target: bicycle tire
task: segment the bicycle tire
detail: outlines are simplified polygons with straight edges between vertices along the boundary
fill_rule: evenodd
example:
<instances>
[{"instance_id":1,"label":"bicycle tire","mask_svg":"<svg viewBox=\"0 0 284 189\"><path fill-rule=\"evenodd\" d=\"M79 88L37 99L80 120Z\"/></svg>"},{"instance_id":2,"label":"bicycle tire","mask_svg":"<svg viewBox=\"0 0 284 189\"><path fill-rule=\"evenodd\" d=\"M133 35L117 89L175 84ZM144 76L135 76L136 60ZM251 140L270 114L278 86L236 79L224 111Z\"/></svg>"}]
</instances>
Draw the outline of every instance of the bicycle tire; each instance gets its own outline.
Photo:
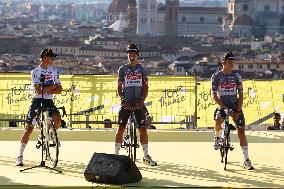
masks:
<instances>
[{"instance_id":1,"label":"bicycle tire","mask_svg":"<svg viewBox=\"0 0 284 189\"><path fill-rule=\"evenodd\" d=\"M137 133L136 132L137 124L136 120L134 120L133 127L133 159L134 163L136 160L136 156L137 142Z\"/></svg>"},{"instance_id":2,"label":"bicycle tire","mask_svg":"<svg viewBox=\"0 0 284 189\"><path fill-rule=\"evenodd\" d=\"M59 149L59 143L56 129L53 123L51 123L48 128L47 132L46 133L46 139L45 143L46 149L46 159L49 163L51 166L51 167L55 168L56 167L58 163Z\"/></svg>"},{"instance_id":3,"label":"bicycle tire","mask_svg":"<svg viewBox=\"0 0 284 189\"><path fill-rule=\"evenodd\" d=\"M130 134L130 143L129 148L130 152L129 156L134 162L134 156L133 151L134 153L133 149L134 141L134 133L133 129L133 125L132 121L129 128Z\"/></svg>"},{"instance_id":4,"label":"bicycle tire","mask_svg":"<svg viewBox=\"0 0 284 189\"><path fill-rule=\"evenodd\" d=\"M224 163L224 148L223 145L220 149L221 163Z\"/></svg>"},{"instance_id":5,"label":"bicycle tire","mask_svg":"<svg viewBox=\"0 0 284 189\"><path fill-rule=\"evenodd\" d=\"M228 169L227 168L227 166L228 160L227 162L229 148L230 146L229 140L230 130L228 127L229 126L225 126L227 127L226 139L225 142L225 146L224 151L225 149L225 154L223 155L225 155L224 170Z\"/></svg>"}]
</instances>

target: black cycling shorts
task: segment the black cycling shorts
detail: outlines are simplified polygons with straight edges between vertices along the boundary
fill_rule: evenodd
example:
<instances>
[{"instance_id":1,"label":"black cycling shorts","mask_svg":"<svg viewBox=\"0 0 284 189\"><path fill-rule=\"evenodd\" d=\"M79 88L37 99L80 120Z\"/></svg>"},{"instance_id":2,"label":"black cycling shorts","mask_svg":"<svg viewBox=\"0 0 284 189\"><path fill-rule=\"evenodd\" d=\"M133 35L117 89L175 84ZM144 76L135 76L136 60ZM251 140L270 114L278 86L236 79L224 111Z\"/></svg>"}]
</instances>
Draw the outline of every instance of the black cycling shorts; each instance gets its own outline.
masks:
<instances>
[{"instance_id":1,"label":"black cycling shorts","mask_svg":"<svg viewBox=\"0 0 284 189\"><path fill-rule=\"evenodd\" d=\"M241 129L244 128L245 128L245 120L243 112L241 112L239 117L235 122L236 127ZM215 112L214 113L214 120L216 120L220 117L222 117L224 119L226 116L226 114L223 108L216 108Z\"/></svg>"},{"instance_id":2,"label":"black cycling shorts","mask_svg":"<svg viewBox=\"0 0 284 189\"><path fill-rule=\"evenodd\" d=\"M128 120L130 116L131 110L126 109L125 110L123 106L120 108L118 120L118 125L121 127L125 127L127 124ZM146 125L146 121L145 123L146 118L145 111L144 109L135 109L134 111L138 126L138 128L147 128Z\"/></svg>"},{"instance_id":3,"label":"black cycling shorts","mask_svg":"<svg viewBox=\"0 0 284 189\"><path fill-rule=\"evenodd\" d=\"M36 110L40 110L41 102L43 103L43 108L52 108L53 110L49 112L49 116L51 116L55 113L58 113L59 115L59 111L56 108L52 99L33 98L32 103L29 109L29 111L27 117L27 123L28 125L32 125L32 122L36 115Z\"/></svg>"}]
</instances>

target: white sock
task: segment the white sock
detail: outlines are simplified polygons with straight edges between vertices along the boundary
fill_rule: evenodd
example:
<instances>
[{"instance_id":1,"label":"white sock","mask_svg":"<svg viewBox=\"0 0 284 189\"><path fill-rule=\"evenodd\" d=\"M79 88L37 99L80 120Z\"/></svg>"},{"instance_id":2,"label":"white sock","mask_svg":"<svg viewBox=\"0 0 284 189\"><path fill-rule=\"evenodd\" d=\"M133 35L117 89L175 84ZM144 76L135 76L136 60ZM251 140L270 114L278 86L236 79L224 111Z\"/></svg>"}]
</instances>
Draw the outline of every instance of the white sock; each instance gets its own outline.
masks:
<instances>
[{"instance_id":1,"label":"white sock","mask_svg":"<svg viewBox=\"0 0 284 189\"><path fill-rule=\"evenodd\" d=\"M220 136L221 130L217 131L215 129L215 137L219 137L220 139Z\"/></svg>"},{"instance_id":2,"label":"white sock","mask_svg":"<svg viewBox=\"0 0 284 189\"><path fill-rule=\"evenodd\" d=\"M244 157L245 160L249 159L248 150L248 146L242 146L242 149Z\"/></svg>"},{"instance_id":3,"label":"white sock","mask_svg":"<svg viewBox=\"0 0 284 189\"><path fill-rule=\"evenodd\" d=\"M148 153L148 144L143 144L142 146L144 154L145 159L149 154Z\"/></svg>"},{"instance_id":4,"label":"white sock","mask_svg":"<svg viewBox=\"0 0 284 189\"><path fill-rule=\"evenodd\" d=\"M119 155L119 151L121 146L121 143L115 143L115 154L118 155Z\"/></svg>"},{"instance_id":5,"label":"white sock","mask_svg":"<svg viewBox=\"0 0 284 189\"><path fill-rule=\"evenodd\" d=\"M20 147L19 156L23 156L23 153L25 149L26 145L27 144L22 143L21 143Z\"/></svg>"}]
</instances>

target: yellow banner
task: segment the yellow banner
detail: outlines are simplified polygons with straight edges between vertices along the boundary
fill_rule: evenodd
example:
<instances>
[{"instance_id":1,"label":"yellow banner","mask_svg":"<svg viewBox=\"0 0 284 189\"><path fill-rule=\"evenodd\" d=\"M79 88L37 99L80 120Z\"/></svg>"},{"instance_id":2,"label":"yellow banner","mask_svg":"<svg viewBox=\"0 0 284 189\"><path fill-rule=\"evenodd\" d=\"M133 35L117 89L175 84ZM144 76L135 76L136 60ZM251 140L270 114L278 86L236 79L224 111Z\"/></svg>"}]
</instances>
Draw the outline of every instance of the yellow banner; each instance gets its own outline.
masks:
<instances>
[{"instance_id":1,"label":"yellow banner","mask_svg":"<svg viewBox=\"0 0 284 189\"><path fill-rule=\"evenodd\" d=\"M249 81L243 81L244 93L244 97L243 110L245 115L246 125L273 124L273 120L271 116L274 111L280 112L283 118L284 114L284 105L283 100L284 90L282 86L284 85L284 80L263 81L259 81L251 80ZM213 117L214 111L217 106L212 100L211 93L211 81L202 81L198 87L198 96L197 100L198 108L198 117L201 117L198 121L198 127L214 127L214 121Z\"/></svg>"},{"instance_id":2,"label":"yellow banner","mask_svg":"<svg viewBox=\"0 0 284 189\"><path fill-rule=\"evenodd\" d=\"M89 121L104 121L106 118L117 123L117 116L120 106L120 101L116 93L116 76L78 75L62 75L60 79L63 87L63 91L61 95L56 95L54 99L57 107L65 106L69 116L64 118L68 125L70 118L70 114L72 117L72 121L82 121L86 120L86 115L90 115ZM146 104L148 110L153 117L153 122L175 123L187 120L195 114L195 78L187 76L151 76L149 79L149 92ZM274 111L278 111L284 117L284 105L283 101L284 91L283 87L284 85L284 80L266 81L257 81L252 80L248 81L243 81L244 89L244 103L243 108L245 115L246 125L255 124L255 125L273 123L271 115ZM6 74L0 74L1 83L0 88L0 100L1 106L0 115L0 119L25 119L34 94L34 88L31 84L31 76L27 74L4 73ZM197 116L201 118L198 121L198 127L214 127L213 115L216 105L212 100L211 95L211 85L210 81L201 81L197 91ZM186 126L179 124L160 124L155 126L159 128L177 128ZM7 121L1 121L0 126L8 126ZM82 125L71 125L74 127L86 127L83 123ZM102 127L102 125L95 125L95 127Z\"/></svg>"},{"instance_id":3,"label":"yellow banner","mask_svg":"<svg viewBox=\"0 0 284 189\"><path fill-rule=\"evenodd\" d=\"M62 94L54 96L54 102L57 107L65 106L68 114L72 116L72 121L82 121L86 120L86 115L89 115L89 121L102 121L106 119L117 122L117 118L120 107L120 100L117 96L116 91L117 82L116 81L116 76L75 75L62 75L60 79L63 87ZM149 79L149 93L145 102L149 112L153 117L153 122L178 122L186 120L189 117L194 115L195 100L194 98L195 78L187 76L151 76ZM0 118L25 119L35 90L31 84L31 79L29 74L0 74L0 78L2 82L0 89L0 100L2 107L0 111ZM161 124L156 126L162 128L169 128L180 127L180 125ZM74 127L85 127L85 125L71 125ZM71 120L69 115L68 118L64 118L67 123ZM95 127L101 127L101 125Z\"/></svg>"}]
</instances>

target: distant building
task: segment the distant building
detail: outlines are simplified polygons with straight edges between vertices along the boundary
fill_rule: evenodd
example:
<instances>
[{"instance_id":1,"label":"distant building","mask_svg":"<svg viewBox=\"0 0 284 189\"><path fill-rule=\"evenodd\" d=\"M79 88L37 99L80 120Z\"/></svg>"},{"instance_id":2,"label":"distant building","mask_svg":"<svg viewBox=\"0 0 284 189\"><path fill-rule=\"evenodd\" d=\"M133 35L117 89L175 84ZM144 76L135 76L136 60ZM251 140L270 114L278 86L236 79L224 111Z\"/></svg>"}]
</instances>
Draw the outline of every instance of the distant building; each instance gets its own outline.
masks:
<instances>
[{"instance_id":1,"label":"distant building","mask_svg":"<svg viewBox=\"0 0 284 189\"><path fill-rule=\"evenodd\" d=\"M108 13L107 20L108 25L110 25L114 23L115 21L119 20L121 14L124 18L122 19L127 20L128 20L128 10L129 0L113 0L110 5L108 9Z\"/></svg>"},{"instance_id":2,"label":"distant building","mask_svg":"<svg viewBox=\"0 0 284 189\"><path fill-rule=\"evenodd\" d=\"M228 7L227 6L228 14L224 21L224 28L227 33L231 36L238 37L244 37L261 36L268 35L273 36L277 33L284 33L284 0L260 0L262 1L256 0L229 0Z\"/></svg>"},{"instance_id":3,"label":"distant building","mask_svg":"<svg viewBox=\"0 0 284 189\"><path fill-rule=\"evenodd\" d=\"M119 16L123 15L125 20L129 22L128 29L133 32L136 26L136 34L140 35L161 36L166 35L175 36L194 35L204 33L209 33L216 35L223 36L223 20L227 13L227 7L180 7L180 3L179 0L166 0L164 4L158 4L157 0L113 0L108 11L108 21L109 25L120 19Z\"/></svg>"},{"instance_id":4,"label":"distant building","mask_svg":"<svg viewBox=\"0 0 284 189\"><path fill-rule=\"evenodd\" d=\"M0 54L18 54L26 52L27 54L26 50L27 50L26 46L21 37L10 36L6 35L0 35Z\"/></svg>"},{"instance_id":5,"label":"distant building","mask_svg":"<svg viewBox=\"0 0 284 189\"><path fill-rule=\"evenodd\" d=\"M152 36L155 35L157 35L157 0L138 0L137 19L137 34L139 35L143 35L148 34Z\"/></svg>"}]
</instances>

